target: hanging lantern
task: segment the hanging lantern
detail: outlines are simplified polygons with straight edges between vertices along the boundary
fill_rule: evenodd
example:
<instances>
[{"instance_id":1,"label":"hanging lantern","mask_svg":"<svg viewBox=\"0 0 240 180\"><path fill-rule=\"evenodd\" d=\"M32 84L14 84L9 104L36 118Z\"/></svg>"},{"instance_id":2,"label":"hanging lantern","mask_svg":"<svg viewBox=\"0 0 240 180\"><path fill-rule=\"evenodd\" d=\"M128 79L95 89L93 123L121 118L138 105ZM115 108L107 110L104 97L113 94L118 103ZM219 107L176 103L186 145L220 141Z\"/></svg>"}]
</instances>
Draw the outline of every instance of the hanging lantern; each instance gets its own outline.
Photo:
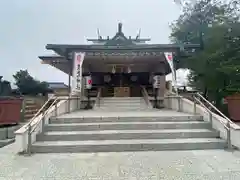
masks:
<instances>
[{"instance_id":1,"label":"hanging lantern","mask_svg":"<svg viewBox=\"0 0 240 180\"><path fill-rule=\"evenodd\" d=\"M129 65L128 68L128 73L131 73L131 69Z\"/></svg>"},{"instance_id":2,"label":"hanging lantern","mask_svg":"<svg viewBox=\"0 0 240 180\"><path fill-rule=\"evenodd\" d=\"M105 75L104 77L104 81L105 83L109 83L111 80L111 76L109 75Z\"/></svg>"},{"instance_id":3,"label":"hanging lantern","mask_svg":"<svg viewBox=\"0 0 240 180\"><path fill-rule=\"evenodd\" d=\"M116 72L116 66L114 64L112 68L112 73L115 74Z\"/></svg>"},{"instance_id":4,"label":"hanging lantern","mask_svg":"<svg viewBox=\"0 0 240 180\"><path fill-rule=\"evenodd\" d=\"M138 77L136 76L131 76L130 78L132 82L136 82L138 79Z\"/></svg>"},{"instance_id":5,"label":"hanging lantern","mask_svg":"<svg viewBox=\"0 0 240 180\"><path fill-rule=\"evenodd\" d=\"M93 77L89 76L84 77L86 78L86 89L91 89L92 87L92 78Z\"/></svg>"}]
</instances>

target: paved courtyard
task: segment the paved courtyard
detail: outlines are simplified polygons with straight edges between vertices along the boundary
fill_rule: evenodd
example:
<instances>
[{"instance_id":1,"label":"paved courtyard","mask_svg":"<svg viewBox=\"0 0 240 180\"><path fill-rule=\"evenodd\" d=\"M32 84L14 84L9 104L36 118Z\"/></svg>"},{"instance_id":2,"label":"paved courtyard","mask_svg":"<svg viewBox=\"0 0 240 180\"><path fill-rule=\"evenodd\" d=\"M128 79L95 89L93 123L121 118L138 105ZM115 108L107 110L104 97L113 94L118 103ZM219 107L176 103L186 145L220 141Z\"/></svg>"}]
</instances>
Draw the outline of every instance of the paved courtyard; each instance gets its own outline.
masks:
<instances>
[{"instance_id":1,"label":"paved courtyard","mask_svg":"<svg viewBox=\"0 0 240 180\"><path fill-rule=\"evenodd\" d=\"M240 151L230 152L222 150L194 151L185 151L153 152L138 152L116 153L103 153L81 154L36 154L29 157L20 156L14 153L15 144L0 149L0 180L79 180L161 180L240 180Z\"/></svg>"}]
</instances>

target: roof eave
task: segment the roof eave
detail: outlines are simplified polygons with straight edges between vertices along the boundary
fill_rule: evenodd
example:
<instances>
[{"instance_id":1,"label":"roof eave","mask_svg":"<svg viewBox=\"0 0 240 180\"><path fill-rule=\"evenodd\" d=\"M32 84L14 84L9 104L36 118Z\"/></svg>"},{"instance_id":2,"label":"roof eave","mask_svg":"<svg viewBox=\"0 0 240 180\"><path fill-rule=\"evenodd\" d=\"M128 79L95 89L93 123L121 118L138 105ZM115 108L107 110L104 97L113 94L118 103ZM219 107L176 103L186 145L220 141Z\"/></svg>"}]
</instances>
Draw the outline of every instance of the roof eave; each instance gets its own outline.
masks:
<instances>
[{"instance_id":1,"label":"roof eave","mask_svg":"<svg viewBox=\"0 0 240 180\"><path fill-rule=\"evenodd\" d=\"M66 45L62 46L63 45L59 46L58 44L47 44L46 47L47 50L52 50L56 53L61 56L64 56L66 53L66 48L64 46Z\"/></svg>"},{"instance_id":2,"label":"roof eave","mask_svg":"<svg viewBox=\"0 0 240 180\"><path fill-rule=\"evenodd\" d=\"M47 56L38 56L39 59L43 60L50 59L48 60L53 59L65 59L65 57L63 56L53 56L49 55Z\"/></svg>"},{"instance_id":3,"label":"roof eave","mask_svg":"<svg viewBox=\"0 0 240 180\"><path fill-rule=\"evenodd\" d=\"M73 50L81 49L82 50L94 50L98 49L103 50L123 50L134 49L138 50L147 49L180 49L183 45L184 47L185 49L198 48L200 48L200 44L188 44L182 45L172 44L142 44L136 45L118 46L114 46L96 45L78 45L60 44L48 44L46 47L46 49L51 50L53 50L62 56L64 56L64 53L66 53L66 50L70 49Z\"/></svg>"}]
</instances>

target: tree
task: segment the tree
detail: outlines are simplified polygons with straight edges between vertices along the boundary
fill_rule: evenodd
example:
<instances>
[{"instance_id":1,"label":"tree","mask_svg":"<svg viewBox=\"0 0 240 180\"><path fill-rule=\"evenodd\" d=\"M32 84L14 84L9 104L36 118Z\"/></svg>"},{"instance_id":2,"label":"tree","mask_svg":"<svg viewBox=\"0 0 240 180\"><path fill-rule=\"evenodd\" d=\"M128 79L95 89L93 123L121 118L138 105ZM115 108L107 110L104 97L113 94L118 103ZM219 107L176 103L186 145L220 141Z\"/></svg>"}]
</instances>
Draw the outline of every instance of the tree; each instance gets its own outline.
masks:
<instances>
[{"instance_id":1,"label":"tree","mask_svg":"<svg viewBox=\"0 0 240 180\"><path fill-rule=\"evenodd\" d=\"M22 94L36 95L40 93L44 94L48 92L48 86L46 82L41 82L37 80L36 80L29 74L27 70L21 70L17 72L15 73L17 74L13 75L13 76L15 80L15 83L19 90Z\"/></svg>"},{"instance_id":2,"label":"tree","mask_svg":"<svg viewBox=\"0 0 240 180\"><path fill-rule=\"evenodd\" d=\"M2 81L3 76L0 76L0 96L10 96L11 94L11 86L9 81L3 80Z\"/></svg>"},{"instance_id":3,"label":"tree","mask_svg":"<svg viewBox=\"0 0 240 180\"><path fill-rule=\"evenodd\" d=\"M197 55L190 58L178 60L181 63L177 66L190 69L191 71L189 78L191 84L196 87L199 91L204 93L205 97L216 102L216 106L220 108L222 98L227 96L235 92L239 92L240 90L240 48L240 30L239 15L232 6L231 4L224 4L219 1L214 3L213 0L202 0L183 7L183 13L179 18L172 26L172 31L171 38L174 43L202 43L204 49L196 54Z\"/></svg>"}]
</instances>

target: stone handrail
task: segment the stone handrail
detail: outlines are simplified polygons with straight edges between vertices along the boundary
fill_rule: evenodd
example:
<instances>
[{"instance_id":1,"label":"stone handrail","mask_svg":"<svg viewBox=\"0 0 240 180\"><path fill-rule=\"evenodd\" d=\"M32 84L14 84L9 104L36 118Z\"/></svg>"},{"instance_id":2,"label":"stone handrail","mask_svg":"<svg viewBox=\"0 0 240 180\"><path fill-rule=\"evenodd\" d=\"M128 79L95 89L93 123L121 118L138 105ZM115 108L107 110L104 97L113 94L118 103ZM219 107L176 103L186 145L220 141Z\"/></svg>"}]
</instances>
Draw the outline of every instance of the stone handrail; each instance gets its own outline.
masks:
<instances>
[{"instance_id":1,"label":"stone handrail","mask_svg":"<svg viewBox=\"0 0 240 180\"><path fill-rule=\"evenodd\" d=\"M201 99L205 102L213 109L225 119L227 120L227 124L223 124L226 125L226 128L230 128L230 124L236 124L232 121L218 109L211 103L200 94L198 93L196 93L194 97L194 98L196 101L198 97L200 98L198 102L200 103L200 99ZM207 109L211 111L208 107L205 106ZM228 124L229 122L229 126Z\"/></svg>"},{"instance_id":2,"label":"stone handrail","mask_svg":"<svg viewBox=\"0 0 240 180\"><path fill-rule=\"evenodd\" d=\"M18 147L17 151L20 152L31 153L31 146L36 140L36 138L37 134L41 133L43 130L44 125L49 123L49 119L52 117L56 117L56 116L71 112L77 109L78 105L79 97L75 97L75 96L71 97L67 97L61 96L62 97L57 97L54 101L50 106L50 107L43 112L39 113L31 121L31 122L26 124L15 132L16 136L16 139L15 144L16 142ZM44 107L40 109L44 110Z\"/></svg>"},{"instance_id":3,"label":"stone handrail","mask_svg":"<svg viewBox=\"0 0 240 180\"><path fill-rule=\"evenodd\" d=\"M239 141L240 133L240 127L236 124L233 122L229 123L229 125L227 125L229 121L229 119L219 115L215 113L210 109L202 103L200 103L196 100L195 102L185 98L178 96L171 94L173 95L167 96L166 97L164 103L165 103L165 107L175 110L187 113L198 114L202 116L203 116L204 121L210 122L213 128L220 132L220 137L226 140L230 149L233 146L240 148L240 139Z\"/></svg>"}]
</instances>

